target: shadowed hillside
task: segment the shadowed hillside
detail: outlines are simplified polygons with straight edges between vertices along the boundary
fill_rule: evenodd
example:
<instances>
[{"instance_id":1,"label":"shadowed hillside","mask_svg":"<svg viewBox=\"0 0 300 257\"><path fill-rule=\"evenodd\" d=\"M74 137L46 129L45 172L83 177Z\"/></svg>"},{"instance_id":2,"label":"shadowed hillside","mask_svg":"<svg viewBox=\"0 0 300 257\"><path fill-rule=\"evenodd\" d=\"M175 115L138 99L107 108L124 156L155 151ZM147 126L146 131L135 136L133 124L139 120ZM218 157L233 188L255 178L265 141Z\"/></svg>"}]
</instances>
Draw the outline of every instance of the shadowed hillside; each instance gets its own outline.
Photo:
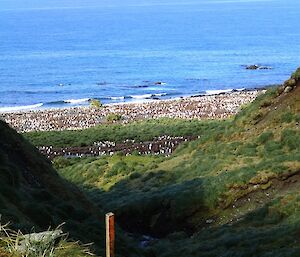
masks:
<instances>
[{"instance_id":1,"label":"shadowed hillside","mask_svg":"<svg viewBox=\"0 0 300 257\"><path fill-rule=\"evenodd\" d=\"M38 150L23 139L23 137L10 128L4 122L0 121L0 205L1 223L10 222L10 228L19 229L24 233L31 232L33 227L38 231L47 230L49 226L55 227L60 224L67 222L63 227L64 232L70 233L70 239L75 240L79 240L83 243L95 243L92 247L96 249L99 254L104 255L105 236L104 217L103 211L91 204L79 190L74 186L60 177L52 167L50 162L41 155ZM130 247L130 243L119 237L118 247L119 251L126 253Z\"/></svg>"}]
</instances>

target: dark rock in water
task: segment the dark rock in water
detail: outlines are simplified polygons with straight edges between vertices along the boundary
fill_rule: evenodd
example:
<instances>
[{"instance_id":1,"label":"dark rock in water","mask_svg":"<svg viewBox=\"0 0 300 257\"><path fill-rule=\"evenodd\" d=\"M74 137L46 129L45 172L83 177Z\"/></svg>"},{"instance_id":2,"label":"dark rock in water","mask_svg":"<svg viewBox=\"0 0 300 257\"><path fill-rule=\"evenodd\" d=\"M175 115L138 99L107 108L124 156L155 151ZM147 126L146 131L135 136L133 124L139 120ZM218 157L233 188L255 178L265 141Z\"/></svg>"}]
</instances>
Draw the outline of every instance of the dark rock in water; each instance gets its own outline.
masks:
<instances>
[{"instance_id":1,"label":"dark rock in water","mask_svg":"<svg viewBox=\"0 0 300 257\"><path fill-rule=\"evenodd\" d=\"M133 88L146 88L150 86L147 85L136 85L138 86L133 86Z\"/></svg>"},{"instance_id":2,"label":"dark rock in water","mask_svg":"<svg viewBox=\"0 0 300 257\"><path fill-rule=\"evenodd\" d=\"M257 69L268 70L273 69L271 67L265 66L261 66Z\"/></svg>"},{"instance_id":3,"label":"dark rock in water","mask_svg":"<svg viewBox=\"0 0 300 257\"><path fill-rule=\"evenodd\" d=\"M255 70L259 68L259 66L257 65L250 65L245 67L247 68L245 69L254 70Z\"/></svg>"},{"instance_id":4,"label":"dark rock in water","mask_svg":"<svg viewBox=\"0 0 300 257\"><path fill-rule=\"evenodd\" d=\"M258 69L267 70L271 69L273 68L266 66L255 65L257 64L253 65L248 65L247 64L246 69L251 70L260 70Z\"/></svg>"},{"instance_id":5,"label":"dark rock in water","mask_svg":"<svg viewBox=\"0 0 300 257\"><path fill-rule=\"evenodd\" d=\"M154 83L156 84L154 85L165 85L166 83L159 81Z\"/></svg>"},{"instance_id":6,"label":"dark rock in water","mask_svg":"<svg viewBox=\"0 0 300 257\"><path fill-rule=\"evenodd\" d=\"M108 83L104 81L105 82L99 82L95 84L102 86L105 85L109 84Z\"/></svg>"},{"instance_id":7,"label":"dark rock in water","mask_svg":"<svg viewBox=\"0 0 300 257\"><path fill-rule=\"evenodd\" d=\"M239 92L250 91L253 89L248 89L244 88L242 89L234 89L230 92Z\"/></svg>"}]
</instances>

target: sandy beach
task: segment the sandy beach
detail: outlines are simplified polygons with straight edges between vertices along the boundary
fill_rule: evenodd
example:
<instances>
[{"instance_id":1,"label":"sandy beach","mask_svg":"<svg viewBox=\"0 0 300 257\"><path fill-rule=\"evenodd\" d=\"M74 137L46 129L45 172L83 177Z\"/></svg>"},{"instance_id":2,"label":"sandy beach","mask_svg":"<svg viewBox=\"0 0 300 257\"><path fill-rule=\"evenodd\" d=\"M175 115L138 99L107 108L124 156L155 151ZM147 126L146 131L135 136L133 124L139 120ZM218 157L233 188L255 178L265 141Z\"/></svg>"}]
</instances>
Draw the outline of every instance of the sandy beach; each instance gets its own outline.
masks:
<instances>
[{"instance_id":1,"label":"sandy beach","mask_svg":"<svg viewBox=\"0 0 300 257\"><path fill-rule=\"evenodd\" d=\"M42 131L65 130L72 130L88 128L106 122L106 117L112 113L121 115L122 119L121 122L126 123L137 120L146 119L154 119L166 117L171 118L194 119L225 119L237 113L241 106L251 102L260 94L266 91L257 89L248 91L239 91L214 95L209 95L167 100L161 100L139 103L129 103L105 105L98 109L90 107L80 107L61 109L40 110L5 113L0 113L0 118L9 124L19 132Z\"/></svg>"}]
</instances>

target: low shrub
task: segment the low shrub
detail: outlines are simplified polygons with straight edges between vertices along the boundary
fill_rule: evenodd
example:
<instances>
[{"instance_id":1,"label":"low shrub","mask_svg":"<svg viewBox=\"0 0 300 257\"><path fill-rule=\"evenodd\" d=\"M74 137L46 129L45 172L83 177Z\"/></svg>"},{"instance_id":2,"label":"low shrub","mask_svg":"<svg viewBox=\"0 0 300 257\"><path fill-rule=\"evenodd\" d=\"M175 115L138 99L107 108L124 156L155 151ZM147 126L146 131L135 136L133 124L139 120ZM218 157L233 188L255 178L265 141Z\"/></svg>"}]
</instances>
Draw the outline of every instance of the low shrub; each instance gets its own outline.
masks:
<instances>
[{"instance_id":1,"label":"low shrub","mask_svg":"<svg viewBox=\"0 0 300 257\"><path fill-rule=\"evenodd\" d=\"M109 114L108 114L106 118L106 121L109 122L116 122L122 120L122 115L113 113Z\"/></svg>"},{"instance_id":2,"label":"low shrub","mask_svg":"<svg viewBox=\"0 0 300 257\"><path fill-rule=\"evenodd\" d=\"M90 101L90 106L94 108L98 109L102 107L102 103L99 101L101 100L93 99L91 100Z\"/></svg>"}]
</instances>

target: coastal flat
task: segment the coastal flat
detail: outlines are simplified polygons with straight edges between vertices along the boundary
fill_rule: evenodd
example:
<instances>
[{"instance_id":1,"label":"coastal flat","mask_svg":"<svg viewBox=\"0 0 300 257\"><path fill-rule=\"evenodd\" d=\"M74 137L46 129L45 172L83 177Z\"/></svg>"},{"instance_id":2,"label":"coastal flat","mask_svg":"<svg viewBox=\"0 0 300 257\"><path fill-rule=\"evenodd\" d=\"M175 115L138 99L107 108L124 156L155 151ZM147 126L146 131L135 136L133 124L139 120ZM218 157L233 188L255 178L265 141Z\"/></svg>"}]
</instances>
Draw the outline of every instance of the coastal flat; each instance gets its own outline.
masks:
<instances>
[{"instance_id":1,"label":"coastal flat","mask_svg":"<svg viewBox=\"0 0 300 257\"><path fill-rule=\"evenodd\" d=\"M265 92L265 90L254 90L226 93L215 95L211 95L165 100L157 100L148 102L115 104L105 105L99 108L80 107L64 109L57 109L29 111L10 113L0 113L0 118L9 124L19 132L41 131L64 130L74 130L83 129L106 123L107 117L111 114L120 115L121 122L126 123L133 121L147 119L169 118L192 119L225 119L236 114L241 106L251 103L257 96Z\"/></svg>"}]
</instances>

